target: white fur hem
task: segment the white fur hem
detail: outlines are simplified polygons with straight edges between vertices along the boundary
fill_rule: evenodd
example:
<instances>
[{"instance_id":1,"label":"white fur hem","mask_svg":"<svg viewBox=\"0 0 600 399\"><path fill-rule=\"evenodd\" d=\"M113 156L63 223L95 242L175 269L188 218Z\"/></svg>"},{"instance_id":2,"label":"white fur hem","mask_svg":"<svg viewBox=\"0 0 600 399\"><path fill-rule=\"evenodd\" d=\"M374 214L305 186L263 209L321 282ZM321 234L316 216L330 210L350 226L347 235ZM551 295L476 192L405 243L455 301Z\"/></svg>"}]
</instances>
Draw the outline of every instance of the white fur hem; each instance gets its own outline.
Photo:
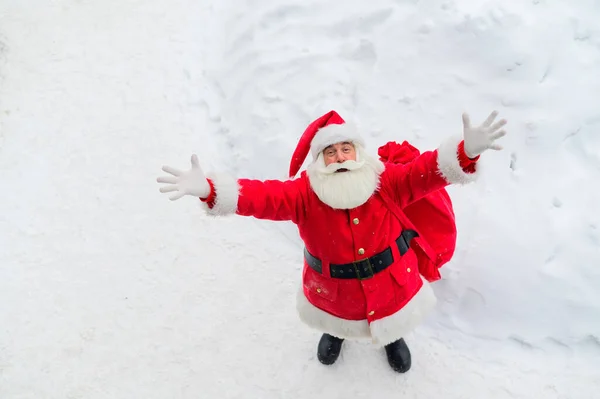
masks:
<instances>
[{"instance_id":1,"label":"white fur hem","mask_svg":"<svg viewBox=\"0 0 600 399\"><path fill-rule=\"evenodd\" d=\"M313 159L317 159L320 152L330 145L346 141L357 143L364 147L365 143L359 134L356 126L350 123L346 123L342 124L330 124L318 130L311 142L311 151Z\"/></svg>"},{"instance_id":2,"label":"white fur hem","mask_svg":"<svg viewBox=\"0 0 600 399\"><path fill-rule=\"evenodd\" d=\"M391 315L381 319L373 321L370 325L373 344L383 346L395 341L405 336L417 327L433 309L435 307L437 300L433 291L430 285L427 281L423 281L423 285L414 297L401 309L397 312Z\"/></svg>"},{"instance_id":3,"label":"white fur hem","mask_svg":"<svg viewBox=\"0 0 600 399\"><path fill-rule=\"evenodd\" d=\"M306 298L302 288L299 289L297 297L297 311L303 323L312 328L324 333L328 333L339 338L348 339L358 339L371 338L372 344L384 346L405 336L416 328L434 308L437 302L435 295L429 283L423 279L423 285L414 297L401 309L395 313L382 319L376 320L369 324L366 319L362 320L348 320L336 317L312 305Z\"/></svg>"},{"instance_id":4,"label":"white fur hem","mask_svg":"<svg viewBox=\"0 0 600 399\"><path fill-rule=\"evenodd\" d=\"M438 168L441 175L451 184L468 184L478 179L480 165L478 164L474 173L467 173L461 168L458 157L458 146L463 139L460 137L452 137L441 144L438 150Z\"/></svg>"},{"instance_id":5,"label":"white fur hem","mask_svg":"<svg viewBox=\"0 0 600 399\"><path fill-rule=\"evenodd\" d=\"M236 178L226 174L215 174L207 177L213 182L216 196L213 208L209 208L205 202L200 203L204 206L207 213L212 216L222 216L230 214L234 214L237 210L237 206L240 188Z\"/></svg>"},{"instance_id":6,"label":"white fur hem","mask_svg":"<svg viewBox=\"0 0 600 399\"><path fill-rule=\"evenodd\" d=\"M370 338L369 326L367 320L348 320L336 317L316 307L309 302L305 296L302 287L298 290L297 301L297 310L301 320L308 326L324 333L328 333L336 337L345 339Z\"/></svg>"}]
</instances>

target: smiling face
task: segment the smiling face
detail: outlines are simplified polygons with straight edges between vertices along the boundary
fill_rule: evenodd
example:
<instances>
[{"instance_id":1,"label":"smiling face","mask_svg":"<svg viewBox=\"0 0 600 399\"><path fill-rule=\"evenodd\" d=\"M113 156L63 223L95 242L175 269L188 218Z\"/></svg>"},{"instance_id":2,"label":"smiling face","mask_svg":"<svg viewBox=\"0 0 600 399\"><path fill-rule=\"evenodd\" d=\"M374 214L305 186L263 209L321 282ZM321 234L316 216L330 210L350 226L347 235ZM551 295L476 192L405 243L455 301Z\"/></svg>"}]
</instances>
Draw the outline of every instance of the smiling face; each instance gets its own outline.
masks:
<instances>
[{"instance_id":1,"label":"smiling face","mask_svg":"<svg viewBox=\"0 0 600 399\"><path fill-rule=\"evenodd\" d=\"M352 143L348 142L343 142L330 145L323 150L323 157L325 166L335 163L342 163L346 161L356 161L356 151L355 147Z\"/></svg>"},{"instance_id":2,"label":"smiling face","mask_svg":"<svg viewBox=\"0 0 600 399\"><path fill-rule=\"evenodd\" d=\"M384 165L380 160L368 155L360 144L354 144L344 141L329 146L319 153L317 158L308 166L307 171L311 187L321 201L335 209L352 209L365 203L375 191L379 184L379 175L384 171Z\"/></svg>"}]
</instances>

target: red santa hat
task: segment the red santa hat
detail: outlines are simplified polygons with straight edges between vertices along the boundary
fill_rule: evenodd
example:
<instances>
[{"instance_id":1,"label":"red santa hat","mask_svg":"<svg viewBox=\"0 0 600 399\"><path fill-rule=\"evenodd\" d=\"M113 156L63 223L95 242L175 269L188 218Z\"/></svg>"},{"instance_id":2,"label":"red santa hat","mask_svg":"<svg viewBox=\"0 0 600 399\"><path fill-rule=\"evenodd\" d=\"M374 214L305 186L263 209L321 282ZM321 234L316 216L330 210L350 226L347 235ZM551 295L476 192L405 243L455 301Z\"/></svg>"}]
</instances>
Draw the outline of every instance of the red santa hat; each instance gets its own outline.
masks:
<instances>
[{"instance_id":1,"label":"red santa hat","mask_svg":"<svg viewBox=\"0 0 600 399\"><path fill-rule=\"evenodd\" d=\"M343 142L350 142L364 146L364 142L357 131L356 127L345 122L337 112L332 110L310 123L301 137L291 159L289 173L290 178L294 177L300 169L310 151L315 161L321 152L327 147L333 144Z\"/></svg>"}]
</instances>

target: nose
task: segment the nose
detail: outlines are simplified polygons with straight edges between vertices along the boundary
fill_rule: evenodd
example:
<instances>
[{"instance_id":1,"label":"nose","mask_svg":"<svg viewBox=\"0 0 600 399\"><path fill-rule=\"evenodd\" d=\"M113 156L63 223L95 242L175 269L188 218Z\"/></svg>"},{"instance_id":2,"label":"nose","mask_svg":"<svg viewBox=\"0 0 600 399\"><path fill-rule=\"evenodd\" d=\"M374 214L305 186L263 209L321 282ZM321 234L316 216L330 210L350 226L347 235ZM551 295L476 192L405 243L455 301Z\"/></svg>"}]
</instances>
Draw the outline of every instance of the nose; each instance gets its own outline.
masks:
<instances>
[{"instance_id":1,"label":"nose","mask_svg":"<svg viewBox=\"0 0 600 399\"><path fill-rule=\"evenodd\" d=\"M336 153L337 163L343 163L346 159L346 158L345 154L341 151L337 151Z\"/></svg>"}]
</instances>

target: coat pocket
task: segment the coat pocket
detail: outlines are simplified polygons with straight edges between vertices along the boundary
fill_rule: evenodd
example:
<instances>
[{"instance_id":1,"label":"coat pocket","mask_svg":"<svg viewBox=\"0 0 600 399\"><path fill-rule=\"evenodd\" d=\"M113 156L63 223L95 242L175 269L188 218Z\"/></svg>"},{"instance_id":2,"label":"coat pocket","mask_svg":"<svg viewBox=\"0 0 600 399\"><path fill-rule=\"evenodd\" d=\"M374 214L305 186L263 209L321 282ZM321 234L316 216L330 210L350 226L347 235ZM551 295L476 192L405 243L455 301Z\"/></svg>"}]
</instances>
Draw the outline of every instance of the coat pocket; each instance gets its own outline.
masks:
<instances>
[{"instance_id":1,"label":"coat pocket","mask_svg":"<svg viewBox=\"0 0 600 399\"><path fill-rule=\"evenodd\" d=\"M392 267L391 273L394 279L398 285L402 287L408 284L413 284L415 279L419 278L418 262L414 251L410 250L402 256L397 264Z\"/></svg>"},{"instance_id":2,"label":"coat pocket","mask_svg":"<svg viewBox=\"0 0 600 399\"><path fill-rule=\"evenodd\" d=\"M338 282L330 278L326 278L321 274L308 267L306 265L303 275L303 284L308 293L312 297L318 297L332 302L337 299L339 286Z\"/></svg>"},{"instance_id":3,"label":"coat pocket","mask_svg":"<svg viewBox=\"0 0 600 399\"><path fill-rule=\"evenodd\" d=\"M393 267L391 271L391 275L398 286L395 292L397 304L404 306L410 298L412 298L422 284L420 275L419 273L417 259L414 251L410 250L402 257L398 264Z\"/></svg>"}]
</instances>

